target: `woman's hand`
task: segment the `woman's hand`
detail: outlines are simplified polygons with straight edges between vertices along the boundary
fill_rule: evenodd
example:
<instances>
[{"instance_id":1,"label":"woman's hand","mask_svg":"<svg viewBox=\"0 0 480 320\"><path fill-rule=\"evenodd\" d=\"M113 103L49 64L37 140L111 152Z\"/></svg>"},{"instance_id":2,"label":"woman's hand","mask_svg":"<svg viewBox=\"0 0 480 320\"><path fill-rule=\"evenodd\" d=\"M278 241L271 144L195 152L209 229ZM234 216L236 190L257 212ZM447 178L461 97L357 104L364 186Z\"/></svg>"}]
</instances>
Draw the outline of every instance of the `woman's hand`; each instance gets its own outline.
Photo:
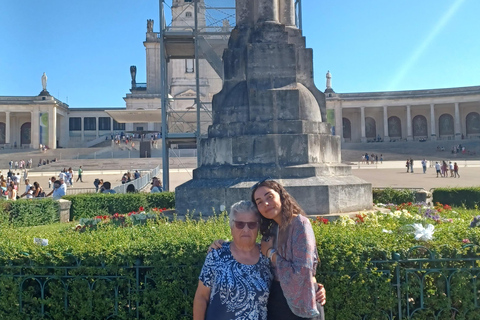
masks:
<instances>
[{"instance_id":1,"label":"woman's hand","mask_svg":"<svg viewBox=\"0 0 480 320\"><path fill-rule=\"evenodd\" d=\"M219 240L215 240L209 247L207 252L211 252L209 251L220 249L222 247L223 243L227 242L226 241L221 239L217 239Z\"/></svg>"},{"instance_id":2,"label":"woman's hand","mask_svg":"<svg viewBox=\"0 0 480 320\"><path fill-rule=\"evenodd\" d=\"M269 241L266 241L262 239L261 244L261 251L264 256L267 256L267 251L271 248L273 248L273 237L271 237L267 240Z\"/></svg>"},{"instance_id":3,"label":"woman's hand","mask_svg":"<svg viewBox=\"0 0 480 320\"><path fill-rule=\"evenodd\" d=\"M317 283L318 286L316 292L316 301L320 303L323 307L326 303L326 291L323 285L319 283Z\"/></svg>"}]
</instances>

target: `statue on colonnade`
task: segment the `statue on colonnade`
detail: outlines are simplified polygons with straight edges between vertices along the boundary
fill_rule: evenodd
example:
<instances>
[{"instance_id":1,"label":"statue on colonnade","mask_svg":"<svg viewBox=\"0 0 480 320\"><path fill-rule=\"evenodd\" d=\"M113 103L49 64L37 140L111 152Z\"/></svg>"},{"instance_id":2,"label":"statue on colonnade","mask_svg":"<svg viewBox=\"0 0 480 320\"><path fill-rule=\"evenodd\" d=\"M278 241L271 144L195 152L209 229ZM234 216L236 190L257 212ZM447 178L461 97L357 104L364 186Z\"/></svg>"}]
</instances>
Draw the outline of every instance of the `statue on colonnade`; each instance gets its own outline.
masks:
<instances>
[{"instance_id":1,"label":"statue on colonnade","mask_svg":"<svg viewBox=\"0 0 480 320\"><path fill-rule=\"evenodd\" d=\"M48 91L46 90L47 84L47 77L45 72L44 72L41 78L43 91Z\"/></svg>"}]
</instances>

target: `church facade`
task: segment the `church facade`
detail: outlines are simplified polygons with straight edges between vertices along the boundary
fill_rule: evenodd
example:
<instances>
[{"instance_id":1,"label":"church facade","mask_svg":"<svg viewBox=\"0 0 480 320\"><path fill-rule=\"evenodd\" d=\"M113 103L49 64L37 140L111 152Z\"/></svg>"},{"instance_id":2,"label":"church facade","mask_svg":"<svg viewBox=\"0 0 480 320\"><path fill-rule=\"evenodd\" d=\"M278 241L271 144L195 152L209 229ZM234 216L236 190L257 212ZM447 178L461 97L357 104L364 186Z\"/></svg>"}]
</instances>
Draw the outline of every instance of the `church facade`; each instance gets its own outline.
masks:
<instances>
[{"instance_id":1,"label":"church facade","mask_svg":"<svg viewBox=\"0 0 480 320\"><path fill-rule=\"evenodd\" d=\"M476 139L480 138L480 86L440 89L401 91L353 93L335 93L331 86L331 73L327 72L327 87L325 91L327 103L327 119L334 128L335 134L341 136L343 142L373 142L440 140L451 140Z\"/></svg>"},{"instance_id":2,"label":"church facade","mask_svg":"<svg viewBox=\"0 0 480 320\"><path fill-rule=\"evenodd\" d=\"M160 52L159 33L153 31L153 20L148 20L146 38L143 43L146 49L146 83L139 83L136 79L136 66L130 67L132 89L124 98L126 107L106 110L99 108L71 108L65 103L50 95L46 89L46 74L41 77L43 89L38 96L0 96L0 147L38 148L41 144L50 148L65 147L89 147L116 133L138 131L161 132L163 123L150 115L160 114L162 106L162 90L167 90L168 132L181 133L194 132L197 128L196 100L199 95L201 133L205 133L211 121L211 102L214 95L222 89L221 72L208 59L199 59L198 70L192 57L170 59L167 66L168 72L167 88L162 89L160 80L162 63ZM456 88L387 92L337 93L332 89L330 72L328 72L325 91L327 118L335 135L341 136L343 142L376 142L427 140L455 140L480 138L480 86ZM175 31L190 30L195 25L192 0L173 0L171 10L173 19L170 30ZM200 6L197 13L199 25L205 25L205 6ZM137 121L123 121L114 115L123 113L123 120L136 115L144 112L144 117ZM219 48L227 43L227 36L213 40ZM208 38L201 45L209 49ZM227 22L224 32L232 29ZM196 71L200 75L197 82Z\"/></svg>"}]
</instances>

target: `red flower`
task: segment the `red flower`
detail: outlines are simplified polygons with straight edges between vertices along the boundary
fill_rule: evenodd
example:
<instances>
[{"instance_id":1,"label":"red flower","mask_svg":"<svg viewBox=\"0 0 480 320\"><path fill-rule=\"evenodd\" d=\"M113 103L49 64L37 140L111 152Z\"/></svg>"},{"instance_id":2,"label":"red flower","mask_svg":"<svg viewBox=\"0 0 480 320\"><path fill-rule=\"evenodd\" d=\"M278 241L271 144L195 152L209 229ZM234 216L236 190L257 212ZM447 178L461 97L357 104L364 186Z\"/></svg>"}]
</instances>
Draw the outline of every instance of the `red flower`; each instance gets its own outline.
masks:
<instances>
[{"instance_id":1,"label":"red flower","mask_svg":"<svg viewBox=\"0 0 480 320\"><path fill-rule=\"evenodd\" d=\"M162 210L168 210L166 208L162 208Z\"/></svg>"},{"instance_id":2,"label":"red flower","mask_svg":"<svg viewBox=\"0 0 480 320\"><path fill-rule=\"evenodd\" d=\"M325 218L322 218L322 223L324 224L328 224L329 220Z\"/></svg>"},{"instance_id":3,"label":"red flower","mask_svg":"<svg viewBox=\"0 0 480 320\"><path fill-rule=\"evenodd\" d=\"M144 211L144 207L142 206L140 206L139 209L139 211Z\"/></svg>"},{"instance_id":4,"label":"red flower","mask_svg":"<svg viewBox=\"0 0 480 320\"><path fill-rule=\"evenodd\" d=\"M356 217L356 219L357 217L359 221L357 222L362 222L363 223L364 222L364 218L361 214L357 214Z\"/></svg>"},{"instance_id":5,"label":"red flower","mask_svg":"<svg viewBox=\"0 0 480 320\"><path fill-rule=\"evenodd\" d=\"M108 219L108 217L109 216L105 215L104 214L103 219L107 220L105 219Z\"/></svg>"}]
</instances>

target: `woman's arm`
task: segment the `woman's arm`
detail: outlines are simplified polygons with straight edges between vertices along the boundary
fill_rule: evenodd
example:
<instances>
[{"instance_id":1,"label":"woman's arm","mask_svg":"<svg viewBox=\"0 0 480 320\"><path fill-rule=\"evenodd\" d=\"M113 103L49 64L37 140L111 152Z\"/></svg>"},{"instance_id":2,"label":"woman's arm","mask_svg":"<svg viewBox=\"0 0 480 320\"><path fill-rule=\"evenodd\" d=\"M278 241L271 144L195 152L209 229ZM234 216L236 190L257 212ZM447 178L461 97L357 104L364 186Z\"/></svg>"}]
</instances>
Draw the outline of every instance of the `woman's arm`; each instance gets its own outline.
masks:
<instances>
[{"instance_id":1,"label":"woman's arm","mask_svg":"<svg viewBox=\"0 0 480 320\"><path fill-rule=\"evenodd\" d=\"M317 259L315 237L310 223L307 218L300 217L292 222L292 228L286 244L286 257L274 252L271 258L283 291L291 310L298 316L303 317L311 317L317 315L318 311L316 307L315 294L318 286L314 278L316 270Z\"/></svg>"},{"instance_id":2,"label":"woman's arm","mask_svg":"<svg viewBox=\"0 0 480 320\"><path fill-rule=\"evenodd\" d=\"M199 281L193 303L193 320L204 320L205 318L206 310L209 302L210 294L211 289L205 286L202 282L203 281Z\"/></svg>"}]
</instances>

